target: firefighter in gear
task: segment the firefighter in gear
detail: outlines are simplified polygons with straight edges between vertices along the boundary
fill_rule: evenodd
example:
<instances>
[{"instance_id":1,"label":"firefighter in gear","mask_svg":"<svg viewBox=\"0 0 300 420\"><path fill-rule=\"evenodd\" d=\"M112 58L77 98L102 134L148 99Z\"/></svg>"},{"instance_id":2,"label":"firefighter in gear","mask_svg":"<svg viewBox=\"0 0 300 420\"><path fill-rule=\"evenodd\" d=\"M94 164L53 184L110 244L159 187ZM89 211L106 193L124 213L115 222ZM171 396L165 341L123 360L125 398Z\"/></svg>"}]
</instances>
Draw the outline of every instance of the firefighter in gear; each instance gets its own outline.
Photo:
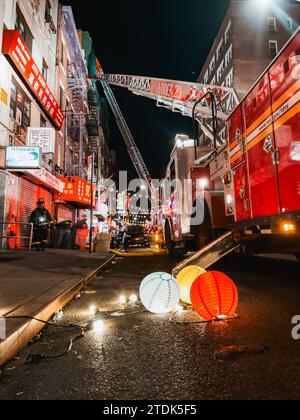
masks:
<instances>
[{"instance_id":1,"label":"firefighter in gear","mask_svg":"<svg viewBox=\"0 0 300 420\"><path fill-rule=\"evenodd\" d=\"M37 203L37 207L32 213L30 219L30 223L33 223L34 227L33 240L33 246L35 246L38 251L44 251L48 243L49 235L49 228L53 223L51 216L49 212L45 207L45 203L44 199L39 199Z\"/></svg>"}]
</instances>

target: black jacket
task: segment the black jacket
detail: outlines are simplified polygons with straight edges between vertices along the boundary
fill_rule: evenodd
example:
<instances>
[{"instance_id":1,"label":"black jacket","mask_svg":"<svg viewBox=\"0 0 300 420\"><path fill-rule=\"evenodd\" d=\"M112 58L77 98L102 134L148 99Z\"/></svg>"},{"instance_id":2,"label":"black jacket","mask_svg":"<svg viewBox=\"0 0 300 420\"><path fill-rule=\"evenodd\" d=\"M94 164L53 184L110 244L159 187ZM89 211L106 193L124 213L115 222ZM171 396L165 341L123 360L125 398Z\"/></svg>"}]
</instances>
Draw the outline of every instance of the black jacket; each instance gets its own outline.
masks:
<instances>
[{"instance_id":1,"label":"black jacket","mask_svg":"<svg viewBox=\"0 0 300 420\"><path fill-rule=\"evenodd\" d=\"M30 219L30 223L32 223L36 225L44 226L47 225L52 222L52 219L50 214L48 210L47 209L43 209L37 208L32 212Z\"/></svg>"}]
</instances>

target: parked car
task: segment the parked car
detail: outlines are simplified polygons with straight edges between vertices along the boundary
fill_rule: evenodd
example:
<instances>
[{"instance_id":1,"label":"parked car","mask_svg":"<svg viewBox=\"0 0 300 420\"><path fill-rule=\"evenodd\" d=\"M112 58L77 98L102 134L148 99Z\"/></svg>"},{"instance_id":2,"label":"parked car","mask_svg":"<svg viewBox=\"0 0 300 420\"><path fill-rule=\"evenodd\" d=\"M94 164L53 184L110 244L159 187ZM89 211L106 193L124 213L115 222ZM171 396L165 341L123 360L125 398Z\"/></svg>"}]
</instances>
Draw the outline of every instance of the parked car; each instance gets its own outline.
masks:
<instances>
[{"instance_id":1,"label":"parked car","mask_svg":"<svg viewBox=\"0 0 300 420\"><path fill-rule=\"evenodd\" d=\"M137 225L132 225L134 226L129 226L126 236L126 243L125 247L127 248L134 247L138 247L147 248L151 246L151 241L150 237L147 233L146 229L141 226ZM111 246L112 249L116 249L121 248L122 243L124 234L123 232L121 232L112 235L112 239Z\"/></svg>"},{"instance_id":2,"label":"parked car","mask_svg":"<svg viewBox=\"0 0 300 420\"><path fill-rule=\"evenodd\" d=\"M147 233L146 229L144 227L137 225L132 225L134 226L129 226L126 238L126 246L127 248L132 247L136 247L149 248L151 245L151 241L150 237Z\"/></svg>"}]
</instances>

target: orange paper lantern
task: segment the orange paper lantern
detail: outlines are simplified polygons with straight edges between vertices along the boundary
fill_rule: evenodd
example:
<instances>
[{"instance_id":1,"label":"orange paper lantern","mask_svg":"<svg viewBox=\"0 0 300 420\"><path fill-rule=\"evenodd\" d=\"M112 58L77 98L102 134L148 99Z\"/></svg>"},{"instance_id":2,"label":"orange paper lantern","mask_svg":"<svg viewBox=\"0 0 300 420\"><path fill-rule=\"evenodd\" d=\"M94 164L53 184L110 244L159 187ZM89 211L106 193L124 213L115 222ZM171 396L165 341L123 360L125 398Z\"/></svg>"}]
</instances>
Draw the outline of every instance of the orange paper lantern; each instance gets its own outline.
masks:
<instances>
[{"instance_id":1,"label":"orange paper lantern","mask_svg":"<svg viewBox=\"0 0 300 420\"><path fill-rule=\"evenodd\" d=\"M236 312L238 304L238 292L237 288L231 279L221 272L207 272L207 273L200 275L193 284L191 290L191 301L194 308L203 319L208 321L224 317L232 317Z\"/></svg>"}]
</instances>

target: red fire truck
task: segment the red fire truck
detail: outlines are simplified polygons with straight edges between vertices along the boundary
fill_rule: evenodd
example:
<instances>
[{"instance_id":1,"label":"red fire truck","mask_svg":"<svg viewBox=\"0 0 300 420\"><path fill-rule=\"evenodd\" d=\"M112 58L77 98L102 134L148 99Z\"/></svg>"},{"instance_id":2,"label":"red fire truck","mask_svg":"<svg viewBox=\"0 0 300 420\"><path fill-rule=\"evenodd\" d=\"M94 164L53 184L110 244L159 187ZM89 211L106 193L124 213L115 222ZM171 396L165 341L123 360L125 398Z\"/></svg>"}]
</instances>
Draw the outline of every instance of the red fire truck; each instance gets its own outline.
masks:
<instances>
[{"instance_id":1,"label":"red fire truck","mask_svg":"<svg viewBox=\"0 0 300 420\"><path fill-rule=\"evenodd\" d=\"M239 105L230 110L230 106L236 98L232 89L134 76L99 74L98 78L110 84L127 88L133 93L157 101L157 105L188 116L197 117L196 106L200 107L197 120L203 132L211 136L213 130L210 123L212 106L211 100L204 101L208 94L216 95L219 106L218 117L226 121L228 140L222 144L215 135L213 151L206 150L205 155L197 160L191 158L194 148L190 146L175 147L167 172L168 179L190 179L193 186L193 192L190 200L192 204L197 200L196 191L199 183L203 190L200 195L204 200L204 222L197 226L190 226L190 214L177 212L178 198L175 187L169 201L161 208L161 217L164 227L165 239L171 254L179 255L185 252L187 243L194 240L200 251L177 268L194 262L205 268L223 256L238 248L252 253L269 252L293 253L299 257L300 253L300 30L291 39L251 89ZM198 152L203 152L202 146Z\"/></svg>"},{"instance_id":2,"label":"red fire truck","mask_svg":"<svg viewBox=\"0 0 300 420\"><path fill-rule=\"evenodd\" d=\"M222 247L226 247L224 253L228 253L238 246L246 251L254 253L267 252L294 253L299 259L300 253L300 31L288 43L230 116L227 122L228 145L202 164L186 168L186 176L193 178L193 183L202 182L205 187L205 222L194 231L187 232L186 227L172 212L165 214L167 240L179 243L178 250L183 249L188 235L193 234L199 247L211 241L213 236L218 239L200 251L194 259L214 252L216 246L223 255ZM176 165L182 158L183 150L177 150L173 155L169 167ZM181 180L182 171L178 170L177 174ZM225 235L220 237L222 230Z\"/></svg>"}]
</instances>

